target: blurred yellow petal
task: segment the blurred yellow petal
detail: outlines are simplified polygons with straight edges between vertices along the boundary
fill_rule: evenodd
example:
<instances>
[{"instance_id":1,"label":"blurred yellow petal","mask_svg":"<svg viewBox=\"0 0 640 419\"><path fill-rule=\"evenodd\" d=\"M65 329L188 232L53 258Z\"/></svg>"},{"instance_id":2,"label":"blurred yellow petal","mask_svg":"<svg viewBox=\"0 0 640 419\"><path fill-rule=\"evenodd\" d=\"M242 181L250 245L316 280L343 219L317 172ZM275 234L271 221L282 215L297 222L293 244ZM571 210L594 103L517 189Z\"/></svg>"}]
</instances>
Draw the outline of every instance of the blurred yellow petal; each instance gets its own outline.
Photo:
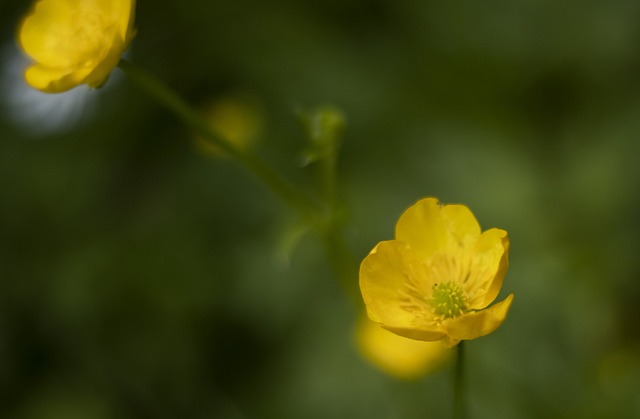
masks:
<instances>
[{"instance_id":1,"label":"blurred yellow petal","mask_svg":"<svg viewBox=\"0 0 640 419\"><path fill-rule=\"evenodd\" d=\"M122 39L116 38L112 44L110 49L99 63L94 67L92 72L81 82L88 85L91 87L97 88L103 85L109 77L111 72L119 63L123 49L122 44Z\"/></svg>"},{"instance_id":2,"label":"blurred yellow petal","mask_svg":"<svg viewBox=\"0 0 640 419\"><path fill-rule=\"evenodd\" d=\"M133 23L135 19L135 1L127 0L111 0L111 17L117 24L119 30L119 34L125 46L125 48L133 35Z\"/></svg>"},{"instance_id":3,"label":"blurred yellow petal","mask_svg":"<svg viewBox=\"0 0 640 419\"><path fill-rule=\"evenodd\" d=\"M493 332L504 322L513 300L513 294L511 294L502 301L486 309L480 311L468 313L460 317L453 319L448 319L443 323L448 335L456 339L463 340L469 340L484 336Z\"/></svg>"},{"instance_id":4,"label":"blurred yellow petal","mask_svg":"<svg viewBox=\"0 0 640 419\"><path fill-rule=\"evenodd\" d=\"M28 84L37 89L47 93L53 93L65 91L84 83L96 88L103 84L117 64L132 35L135 0L38 0L23 20L18 33L19 42L26 54L32 58L34 62L26 72L25 77Z\"/></svg>"},{"instance_id":5,"label":"blurred yellow petal","mask_svg":"<svg viewBox=\"0 0 640 419\"><path fill-rule=\"evenodd\" d=\"M25 78L29 85L41 91L48 93L58 93L66 91L82 82L88 72L69 72L67 68L61 69L51 68L38 64L28 67L25 73Z\"/></svg>"},{"instance_id":6,"label":"blurred yellow petal","mask_svg":"<svg viewBox=\"0 0 640 419\"><path fill-rule=\"evenodd\" d=\"M69 58L65 52L67 47L66 41L73 36L70 16L71 18L74 8L70 2L60 1L40 1L35 4L30 14L23 20L19 34L19 42L25 53L38 62L48 66L70 66Z\"/></svg>"},{"instance_id":7,"label":"blurred yellow petal","mask_svg":"<svg viewBox=\"0 0 640 419\"><path fill-rule=\"evenodd\" d=\"M451 357L451 351L446 348L442 342L426 342L404 338L381 328L380 326L363 316L357 324L356 335L358 347L363 356L370 362L388 374L403 379L417 379L436 370Z\"/></svg>"},{"instance_id":8,"label":"blurred yellow petal","mask_svg":"<svg viewBox=\"0 0 640 419\"><path fill-rule=\"evenodd\" d=\"M264 123L264 112L258 101L253 98L242 95L238 95L220 99L205 106L203 110L203 115L213 131L240 151L245 151L254 147L263 131ZM225 155L225 151L203 138L196 136L197 143L204 152L217 156Z\"/></svg>"}]
</instances>

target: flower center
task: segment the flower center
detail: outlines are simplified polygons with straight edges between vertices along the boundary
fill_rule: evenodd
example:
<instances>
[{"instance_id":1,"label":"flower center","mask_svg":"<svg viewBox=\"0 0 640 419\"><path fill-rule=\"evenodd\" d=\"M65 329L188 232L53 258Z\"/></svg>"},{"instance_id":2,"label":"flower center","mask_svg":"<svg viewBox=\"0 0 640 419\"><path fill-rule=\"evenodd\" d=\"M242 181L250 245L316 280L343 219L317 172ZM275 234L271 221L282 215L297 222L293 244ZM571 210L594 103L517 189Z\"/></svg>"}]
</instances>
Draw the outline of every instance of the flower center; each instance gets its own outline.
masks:
<instances>
[{"instance_id":1,"label":"flower center","mask_svg":"<svg viewBox=\"0 0 640 419\"><path fill-rule=\"evenodd\" d=\"M463 312L467 310L467 298L466 296L458 284L450 280L449 282L440 284L434 284L432 296L429 302L431 305L435 314L444 318L454 318L460 316Z\"/></svg>"}]
</instances>

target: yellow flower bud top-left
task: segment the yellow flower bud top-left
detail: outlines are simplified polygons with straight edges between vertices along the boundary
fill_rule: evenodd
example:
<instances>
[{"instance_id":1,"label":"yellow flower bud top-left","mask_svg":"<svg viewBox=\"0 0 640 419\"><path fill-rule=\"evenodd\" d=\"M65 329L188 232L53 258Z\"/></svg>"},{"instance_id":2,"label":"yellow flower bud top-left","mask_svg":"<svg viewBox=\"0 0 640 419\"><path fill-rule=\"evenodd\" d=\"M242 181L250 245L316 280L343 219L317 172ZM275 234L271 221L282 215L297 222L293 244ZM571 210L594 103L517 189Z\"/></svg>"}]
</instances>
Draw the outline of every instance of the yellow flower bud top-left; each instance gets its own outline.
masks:
<instances>
[{"instance_id":1,"label":"yellow flower bud top-left","mask_svg":"<svg viewBox=\"0 0 640 419\"><path fill-rule=\"evenodd\" d=\"M92 87L99 87L106 82L112 70L117 66L122 54L129 44L134 35L135 0L38 0L21 24L18 35L19 43L27 55L33 60L33 64L25 70L25 78L28 84L34 88L47 93L57 93L66 91L84 83Z\"/></svg>"}]
</instances>

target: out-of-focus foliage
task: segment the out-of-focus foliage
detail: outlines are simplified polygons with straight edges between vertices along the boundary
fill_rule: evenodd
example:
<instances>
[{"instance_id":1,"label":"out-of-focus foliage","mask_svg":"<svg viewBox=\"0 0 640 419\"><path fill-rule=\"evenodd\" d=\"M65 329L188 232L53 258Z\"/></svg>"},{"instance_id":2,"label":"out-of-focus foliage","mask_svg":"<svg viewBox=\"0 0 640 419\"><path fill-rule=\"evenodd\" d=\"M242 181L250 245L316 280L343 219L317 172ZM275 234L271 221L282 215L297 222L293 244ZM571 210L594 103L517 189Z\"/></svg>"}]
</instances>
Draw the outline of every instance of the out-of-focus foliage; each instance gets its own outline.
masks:
<instances>
[{"instance_id":1,"label":"out-of-focus foliage","mask_svg":"<svg viewBox=\"0 0 640 419\"><path fill-rule=\"evenodd\" d=\"M637 163L640 132L640 3L622 0L603 2L533 0L524 2L328 1L156 1L137 4L138 33L127 58L158 75L195 105L203 105L240 91L257 98L264 108L264 132L257 151L300 185L312 184L311 168L299 168L300 154L308 146L295 114L299 108L332 104L348 119L340 157L340 193L349 206L349 245L360 260L377 241L390 239L399 213L422 196L438 196L443 202L468 204L486 229L497 226L510 232L510 267L500 300L510 291L518 295L505 323L496 333L468 344L469 404L475 418L634 418L640 416L640 270L639 259L640 167ZM374 368L357 352L353 332L360 310L338 285L317 236L304 235L285 264L277 253L296 216L228 158L215 160L194 147L192 133L115 71L104 89L90 94L91 107L56 104L43 113L40 99L28 97L15 73L15 28L30 2L6 0L0 3L1 70L0 111L0 413L3 418L354 418L447 417L451 398L450 371L445 368L417 382L400 382Z\"/></svg>"}]
</instances>

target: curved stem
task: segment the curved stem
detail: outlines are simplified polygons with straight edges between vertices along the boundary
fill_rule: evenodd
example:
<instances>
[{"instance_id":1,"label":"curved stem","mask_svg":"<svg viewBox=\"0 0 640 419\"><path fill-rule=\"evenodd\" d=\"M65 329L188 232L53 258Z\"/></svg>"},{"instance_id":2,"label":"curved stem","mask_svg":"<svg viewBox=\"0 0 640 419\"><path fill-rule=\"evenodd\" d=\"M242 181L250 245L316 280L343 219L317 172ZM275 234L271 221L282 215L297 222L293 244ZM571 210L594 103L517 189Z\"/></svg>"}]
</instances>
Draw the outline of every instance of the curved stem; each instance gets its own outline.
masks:
<instances>
[{"instance_id":1,"label":"curved stem","mask_svg":"<svg viewBox=\"0 0 640 419\"><path fill-rule=\"evenodd\" d=\"M304 194L252 152L240 150L214 132L205 119L164 83L151 74L125 60L121 60L119 66L135 84L157 100L186 124L204 138L224 151L237 162L255 175L280 198L287 204L296 210L321 232L323 236L329 259L338 277L350 295L357 301L358 291L357 286L358 264L349 249L344 237L343 225L336 215L338 207L337 190L337 157L334 151L322 164L323 190L325 202L319 203Z\"/></svg>"},{"instance_id":2,"label":"curved stem","mask_svg":"<svg viewBox=\"0 0 640 419\"><path fill-rule=\"evenodd\" d=\"M125 60L121 60L119 66L133 82L156 99L177 116L186 124L210 142L223 150L230 156L260 179L279 197L286 203L298 211L308 219L315 219L320 211L319 205L303 194L255 154L248 151L242 151L213 132L206 120L202 117L174 92L154 76Z\"/></svg>"},{"instance_id":3,"label":"curved stem","mask_svg":"<svg viewBox=\"0 0 640 419\"><path fill-rule=\"evenodd\" d=\"M467 419L467 414L465 398L465 379L464 375L465 357L465 341L463 340L457 345L456 356L456 360L454 372L454 419Z\"/></svg>"}]
</instances>

